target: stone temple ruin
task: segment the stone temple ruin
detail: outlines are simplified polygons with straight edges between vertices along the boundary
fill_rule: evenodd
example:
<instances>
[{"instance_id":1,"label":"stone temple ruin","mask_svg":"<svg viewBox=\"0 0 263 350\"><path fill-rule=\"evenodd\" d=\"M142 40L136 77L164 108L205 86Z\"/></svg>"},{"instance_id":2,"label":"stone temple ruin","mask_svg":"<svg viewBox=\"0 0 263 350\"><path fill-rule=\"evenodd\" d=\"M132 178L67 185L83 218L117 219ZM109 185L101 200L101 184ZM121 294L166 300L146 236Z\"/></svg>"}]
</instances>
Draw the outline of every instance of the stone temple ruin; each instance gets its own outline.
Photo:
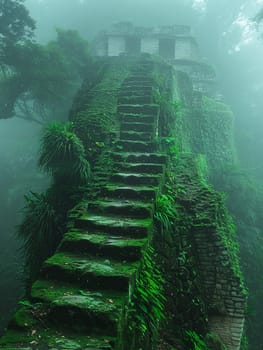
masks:
<instances>
[{"instance_id":1,"label":"stone temple ruin","mask_svg":"<svg viewBox=\"0 0 263 350\"><path fill-rule=\"evenodd\" d=\"M96 55L103 57L115 57L123 55L130 56L136 56L144 53L156 56L160 56L171 64L175 66L175 68L188 74L192 81L194 90L215 97L219 97L216 90L215 71L205 60L200 57L198 45L195 38L192 35L190 27L185 25L160 26L156 27L137 27L128 22L121 22L112 26L110 30L101 32L96 41Z\"/></svg>"}]
</instances>

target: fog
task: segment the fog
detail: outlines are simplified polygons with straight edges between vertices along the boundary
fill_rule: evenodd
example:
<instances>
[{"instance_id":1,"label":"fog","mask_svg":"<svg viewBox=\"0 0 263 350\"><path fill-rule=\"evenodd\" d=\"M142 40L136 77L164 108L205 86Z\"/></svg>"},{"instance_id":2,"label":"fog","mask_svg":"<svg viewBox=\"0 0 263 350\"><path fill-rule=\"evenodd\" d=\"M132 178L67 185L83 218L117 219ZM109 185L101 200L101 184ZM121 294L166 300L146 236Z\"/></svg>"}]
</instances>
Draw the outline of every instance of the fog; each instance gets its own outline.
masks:
<instances>
[{"instance_id":1,"label":"fog","mask_svg":"<svg viewBox=\"0 0 263 350\"><path fill-rule=\"evenodd\" d=\"M253 19L261 8L262 1L252 1L237 0L233 1L201 0L168 0L164 1L158 0L131 1L111 0L81 0L77 1L67 0L27 0L26 4L32 16L37 22L36 38L41 42L46 42L55 36L55 27L77 29L83 37L92 40L99 31L109 28L111 24L120 21L129 21L137 25L154 26L154 25L185 24L191 25L193 34L197 39L200 46L200 51L217 70L217 79L226 100L231 106L235 113L236 117L235 129L237 141L240 146L240 159L244 162L244 167L254 169L260 155L258 150L262 145L259 135L262 130L261 111L261 98L263 71L261 60L263 53L263 46L257 26L253 23ZM262 164L259 170L262 176Z\"/></svg>"},{"instance_id":2,"label":"fog","mask_svg":"<svg viewBox=\"0 0 263 350\"><path fill-rule=\"evenodd\" d=\"M23 3L28 9L32 18L36 21L35 40L43 45L56 38L56 28L77 30L92 45L93 40L100 31L108 29L114 22L127 21L140 26L148 26L182 24L190 25L199 45L201 54L216 69L218 85L226 103L230 104L235 116L235 140L241 169L262 184L263 168L262 150L263 146L263 67L262 63L263 53L263 39L260 26L255 23L254 18L263 6L263 0L71 0L27 0ZM15 235L15 227L21 220L21 210L23 206L23 196L31 190L40 192L47 188L50 179L38 170L37 163L40 136L42 128L39 124L14 117L9 119L0 119L0 209L0 247L0 304L0 330L6 323L23 291L21 280L21 272L18 267L20 263L18 249L20 244ZM9 295L9 289L16 289L15 295Z\"/></svg>"}]
</instances>

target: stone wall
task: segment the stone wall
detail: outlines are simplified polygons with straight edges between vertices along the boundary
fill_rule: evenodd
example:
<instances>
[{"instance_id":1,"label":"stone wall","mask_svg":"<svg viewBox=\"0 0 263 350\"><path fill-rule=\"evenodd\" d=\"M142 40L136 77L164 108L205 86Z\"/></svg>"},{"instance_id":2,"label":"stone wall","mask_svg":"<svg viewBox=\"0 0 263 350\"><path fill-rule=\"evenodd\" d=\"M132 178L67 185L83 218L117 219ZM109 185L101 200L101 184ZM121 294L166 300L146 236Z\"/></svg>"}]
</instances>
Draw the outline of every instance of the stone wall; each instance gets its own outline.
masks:
<instances>
[{"instance_id":1,"label":"stone wall","mask_svg":"<svg viewBox=\"0 0 263 350\"><path fill-rule=\"evenodd\" d=\"M246 302L246 297L240 284L240 278L236 276L232 266L229 255L232 253L228 251L225 243L220 235L220 228L208 227L205 221L202 225L199 221L197 228L196 226L192 233L199 266L199 271L203 285L203 289L205 294L206 304L208 308L208 323L210 331L218 335L222 342L227 346L229 350L239 350L244 326L244 313Z\"/></svg>"}]
</instances>

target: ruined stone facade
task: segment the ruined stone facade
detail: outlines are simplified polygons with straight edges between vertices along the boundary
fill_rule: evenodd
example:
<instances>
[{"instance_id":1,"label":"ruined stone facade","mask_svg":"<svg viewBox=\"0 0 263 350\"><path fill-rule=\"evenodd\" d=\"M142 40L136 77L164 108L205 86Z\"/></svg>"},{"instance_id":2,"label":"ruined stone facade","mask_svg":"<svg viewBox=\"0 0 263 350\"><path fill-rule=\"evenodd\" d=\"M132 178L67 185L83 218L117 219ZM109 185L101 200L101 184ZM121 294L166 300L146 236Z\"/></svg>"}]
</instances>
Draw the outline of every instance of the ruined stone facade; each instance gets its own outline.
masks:
<instances>
[{"instance_id":1,"label":"ruined stone facade","mask_svg":"<svg viewBox=\"0 0 263 350\"><path fill-rule=\"evenodd\" d=\"M198 45L195 39L191 34L191 30L189 26L179 25L152 27L137 27L128 22L114 24L111 29L100 34L96 41L95 50L97 56L106 57L115 57L123 55L128 56L136 56L142 54L149 54L161 57L171 64L177 69L187 73L192 79L194 90L213 96L217 94L215 85L215 73L211 66L202 60L199 54Z\"/></svg>"}]
</instances>

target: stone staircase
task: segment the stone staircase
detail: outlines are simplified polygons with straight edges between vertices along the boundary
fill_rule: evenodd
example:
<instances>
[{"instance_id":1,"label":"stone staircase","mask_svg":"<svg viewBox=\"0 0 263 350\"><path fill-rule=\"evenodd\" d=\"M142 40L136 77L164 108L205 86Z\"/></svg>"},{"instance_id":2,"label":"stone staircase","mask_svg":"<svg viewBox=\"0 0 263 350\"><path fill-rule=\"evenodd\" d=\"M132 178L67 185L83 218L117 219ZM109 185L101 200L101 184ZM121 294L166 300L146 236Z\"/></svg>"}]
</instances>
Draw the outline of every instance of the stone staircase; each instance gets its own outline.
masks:
<instances>
[{"instance_id":1,"label":"stone staircase","mask_svg":"<svg viewBox=\"0 0 263 350\"><path fill-rule=\"evenodd\" d=\"M34 303L32 307L23 306L20 312L23 317L14 320L8 333L14 331L21 347L36 349L56 349L68 349L65 344L73 344L71 349L95 350L93 349L109 350L114 349L124 304L128 301L130 286L140 262L141 253L152 235L154 201L163 178L166 156L158 153L156 140L159 106L154 104L152 95L153 81L150 75L151 66L146 63L137 66L123 83L119 96L118 115L120 119L120 137L110 155L113 161L113 173L95 200L87 202L82 215L76 218L72 229L65 236L56 254L46 261L42 269L40 279L34 283L31 294ZM110 176L103 173L103 169L97 169L101 176ZM30 343L25 336L25 332L30 335ZM28 321L21 323L21 319ZM34 305L38 305L34 310Z\"/></svg>"}]
</instances>

